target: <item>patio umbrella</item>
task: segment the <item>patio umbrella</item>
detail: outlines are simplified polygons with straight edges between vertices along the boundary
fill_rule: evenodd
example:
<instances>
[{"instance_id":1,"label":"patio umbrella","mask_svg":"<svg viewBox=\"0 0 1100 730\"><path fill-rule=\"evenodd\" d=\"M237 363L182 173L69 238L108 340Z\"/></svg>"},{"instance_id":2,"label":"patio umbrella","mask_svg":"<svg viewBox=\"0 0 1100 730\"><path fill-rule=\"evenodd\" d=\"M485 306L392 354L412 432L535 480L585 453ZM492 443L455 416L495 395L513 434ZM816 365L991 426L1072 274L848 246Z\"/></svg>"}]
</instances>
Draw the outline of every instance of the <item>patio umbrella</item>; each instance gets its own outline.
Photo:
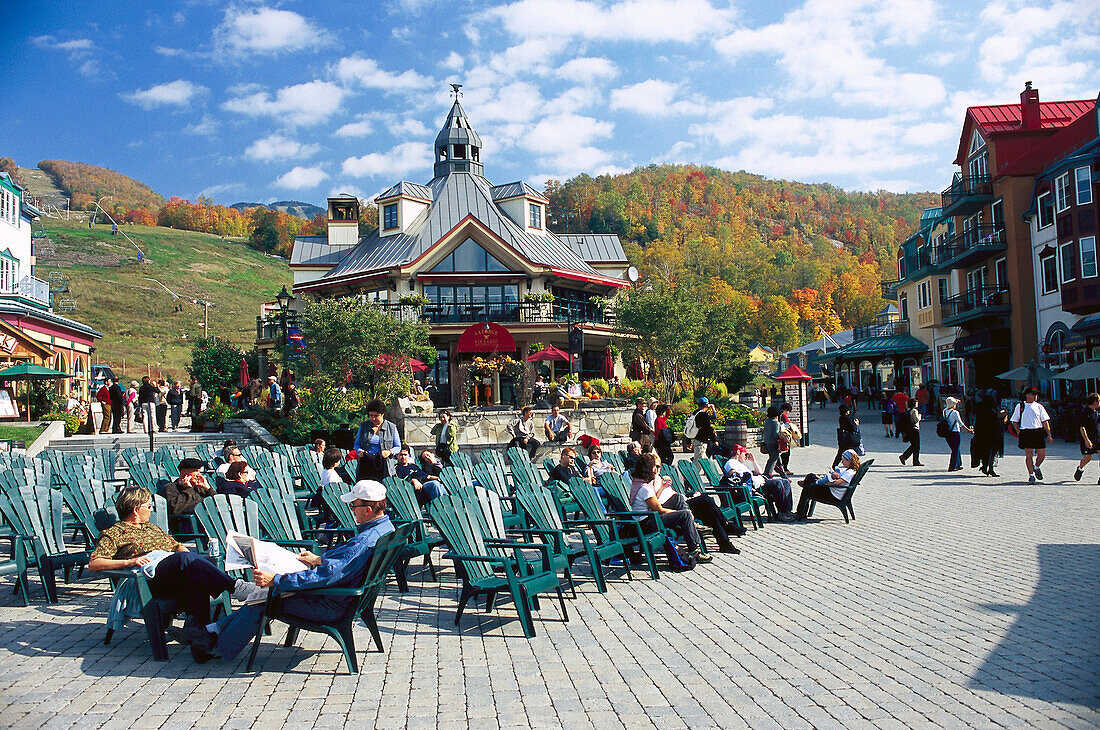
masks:
<instances>
[{"instance_id":1,"label":"patio umbrella","mask_svg":"<svg viewBox=\"0 0 1100 730\"><path fill-rule=\"evenodd\" d=\"M31 363L25 362L0 371L0 381L37 380L54 380L73 377L63 372ZM28 381L27 396L27 423L31 421L30 397L31 393L30 383Z\"/></svg>"},{"instance_id":2,"label":"patio umbrella","mask_svg":"<svg viewBox=\"0 0 1100 730\"><path fill-rule=\"evenodd\" d=\"M242 357L240 365L240 370L239 375L241 388L246 388L249 383L249 368L246 359Z\"/></svg>"},{"instance_id":3,"label":"patio umbrella","mask_svg":"<svg viewBox=\"0 0 1100 730\"><path fill-rule=\"evenodd\" d=\"M994 377L1002 380L1015 381L1022 381L1029 382L1033 379L1040 380L1048 380L1053 378L1058 374L1044 366L1036 365L1030 366L1022 366L998 375Z\"/></svg>"},{"instance_id":4,"label":"patio umbrella","mask_svg":"<svg viewBox=\"0 0 1100 730\"><path fill-rule=\"evenodd\" d=\"M1082 380L1100 378L1100 361L1083 362L1076 366L1054 376L1055 379L1070 380Z\"/></svg>"},{"instance_id":5,"label":"patio umbrella","mask_svg":"<svg viewBox=\"0 0 1100 730\"><path fill-rule=\"evenodd\" d=\"M534 353L526 357L525 359L532 362L541 361L550 361L551 365L551 380L554 380L554 361L569 361L569 354L562 350L551 344L543 350Z\"/></svg>"},{"instance_id":6,"label":"patio umbrella","mask_svg":"<svg viewBox=\"0 0 1100 730\"><path fill-rule=\"evenodd\" d=\"M410 369L414 371L421 372L429 370L429 366L415 358L409 358L406 365L398 360L394 355L382 354L377 357L374 365L375 369L395 369L400 366L401 368L406 370Z\"/></svg>"},{"instance_id":7,"label":"patio umbrella","mask_svg":"<svg viewBox=\"0 0 1100 730\"><path fill-rule=\"evenodd\" d=\"M604 369L604 376L609 380L614 377L614 359L609 345L605 348Z\"/></svg>"}]
</instances>

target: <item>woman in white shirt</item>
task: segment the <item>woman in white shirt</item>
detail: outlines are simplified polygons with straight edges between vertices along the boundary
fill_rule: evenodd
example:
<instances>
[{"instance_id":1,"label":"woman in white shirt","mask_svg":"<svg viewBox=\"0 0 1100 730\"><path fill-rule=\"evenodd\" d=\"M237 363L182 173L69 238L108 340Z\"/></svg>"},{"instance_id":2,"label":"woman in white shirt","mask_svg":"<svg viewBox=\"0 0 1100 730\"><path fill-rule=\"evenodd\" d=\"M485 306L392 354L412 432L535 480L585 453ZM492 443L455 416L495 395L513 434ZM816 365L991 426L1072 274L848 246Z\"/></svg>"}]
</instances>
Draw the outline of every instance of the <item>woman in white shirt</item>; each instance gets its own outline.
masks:
<instances>
[{"instance_id":1,"label":"woman in white shirt","mask_svg":"<svg viewBox=\"0 0 1100 730\"><path fill-rule=\"evenodd\" d=\"M1010 420L1018 432L1018 447L1025 451L1025 462L1029 475L1029 483L1035 484L1037 479L1042 481L1043 475L1040 466L1045 459L1046 444L1054 442L1049 423L1051 417L1043 405L1037 402L1038 389L1028 388L1024 393L1024 401L1016 405Z\"/></svg>"},{"instance_id":2,"label":"woman in white shirt","mask_svg":"<svg viewBox=\"0 0 1100 730\"><path fill-rule=\"evenodd\" d=\"M672 489L671 482L660 479L658 461L653 453L644 453L638 459L631 473L633 477L629 494L630 510L639 512L650 511L655 512L665 527L670 527L683 536L688 550L698 562L709 562L713 558L702 550L701 540L692 513L687 507L684 497Z\"/></svg>"},{"instance_id":3,"label":"woman in white shirt","mask_svg":"<svg viewBox=\"0 0 1100 730\"><path fill-rule=\"evenodd\" d=\"M943 412L943 418L947 426L948 431L946 439L951 451L948 472L962 470L962 466L960 453L961 435L962 429L973 435L973 429L966 425L957 409L959 400L953 397L946 397L944 400L945 408Z\"/></svg>"},{"instance_id":4,"label":"woman in white shirt","mask_svg":"<svg viewBox=\"0 0 1100 730\"><path fill-rule=\"evenodd\" d=\"M853 450L849 449L842 453L838 466L826 475L819 478L813 473L809 474L799 483L802 488L796 512L796 520L806 520L810 500L817 500L834 502L843 498L860 465L859 455Z\"/></svg>"}]
</instances>

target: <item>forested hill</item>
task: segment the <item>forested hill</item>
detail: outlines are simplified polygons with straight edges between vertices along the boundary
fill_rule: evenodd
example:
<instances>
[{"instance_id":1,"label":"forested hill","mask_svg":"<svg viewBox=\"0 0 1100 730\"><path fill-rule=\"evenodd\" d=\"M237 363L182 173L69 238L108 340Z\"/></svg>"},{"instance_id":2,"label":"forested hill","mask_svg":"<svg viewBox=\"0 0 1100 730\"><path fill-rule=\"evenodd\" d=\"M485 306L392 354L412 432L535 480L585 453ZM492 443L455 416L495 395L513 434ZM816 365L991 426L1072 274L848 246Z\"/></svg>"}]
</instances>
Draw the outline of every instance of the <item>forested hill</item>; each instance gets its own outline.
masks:
<instances>
[{"instance_id":1,"label":"forested hill","mask_svg":"<svg viewBox=\"0 0 1100 730\"><path fill-rule=\"evenodd\" d=\"M78 209L84 208L87 204L107 196L111 198L104 203L109 207L120 206L127 209L159 209L165 202L164 198L147 185L114 170L84 163L61 160L43 160L38 163L38 167L52 178L57 187L71 196L71 208Z\"/></svg>"},{"instance_id":2,"label":"forested hill","mask_svg":"<svg viewBox=\"0 0 1100 730\"><path fill-rule=\"evenodd\" d=\"M894 261L898 245L916 228L922 209L939 204L939 196L932 193L901 194L848 192L828 184L809 184L769 179L753 174L686 165L653 165L617 175L596 177L581 175L566 182L548 181L545 191L551 201L549 223L554 231L619 233L629 258L647 274L726 300L737 297L758 308L767 302L770 320L781 307L774 299L784 299L797 319L797 333L775 334L760 326L762 339L782 348L815 335L818 326L832 331L868 323L883 306L879 281L896 278Z\"/></svg>"}]
</instances>

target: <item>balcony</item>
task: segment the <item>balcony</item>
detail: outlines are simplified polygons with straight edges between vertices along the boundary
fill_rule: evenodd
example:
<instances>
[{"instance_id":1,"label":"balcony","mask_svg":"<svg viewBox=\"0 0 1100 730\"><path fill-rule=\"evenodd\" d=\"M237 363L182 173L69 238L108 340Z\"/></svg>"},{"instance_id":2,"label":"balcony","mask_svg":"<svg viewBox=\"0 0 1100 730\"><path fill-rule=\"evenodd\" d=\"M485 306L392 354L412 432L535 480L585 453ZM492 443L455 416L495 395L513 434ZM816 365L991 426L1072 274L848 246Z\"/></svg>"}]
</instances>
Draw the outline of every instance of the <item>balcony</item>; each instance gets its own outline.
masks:
<instances>
[{"instance_id":1,"label":"balcony","mask_svg":"<svg viewBox=\"0 0 1100 730\"><path fill-rule=\"evenodd\" d=\"M957 326L973 323L980 320L1008 316L1011 311L1010 295L1007 288L993 287L980 287L945 300L942 305L943 319L943 326Z\"/></svg>"},{"instance_id":2,"label":"balcony","mask_svg":"<svg viewBox=\"0 0 1100 730\"><path fill-rule=\"evenodd\" d=\"M25 276L17 282L0 283L0 296L17 296L46 308L50 307L50 289L48 283L31 276Z\"/></svg>"},{"instance_id":3,"label":"balcony","mask_svg":"<svg viewBox=\"0 0 1100 730\"><path fill-rule=\"evenodd\" d=\"M909 322L905 320L900 320L891 322L881 323L853 328L853 342L873 338L905 335L909 335Z\"/></svg>"},{"instance_id":4,"label":"balcony","mask_svg":"<svg viewBox=\"0 0 1100 730\"><path fill-rule=\"evenodd\" d=\"M505 324L516 323L585 323L613 325L614 320L611 314L592 303L559 301L549 302L526 302L489 302L433 303L419 305L382 302L377 303L382 310L397 318L407 321L417 321L432 325L467 325L488 321ZM280 314L275 314L267 318L257 317L257 341L275 341L283 335ZM299 326L299 315L291 312L287 318L288 329L293 330Z\"/></svg>"},{"instance_id":5,"label":"balcony","mask_svg":"<svg viewBox=\"0 0 1100 730\"><path fill-rule=\"evenodd\" d=\"M896 301L898 296L898 288L902 282L898 280L893 280L889 281L880 281L882 296L884 299Z\"/></svg>"},{"instance_id":6,"label":"balcony","mask_svg":"<svg viewBox=\"0 0 1100 730\"><path fill-rule=\"evenodd\" d=\"M1004 228L989 225L979 225L957 234L937 247L936 266L942 270L968 267L998 253L1006 252L1007 244Z\"/></svg>"},{"instance_id":7,"label":"balcony","mask_svg":"<svg viewBox=\"0 0 1100 730\"><path fill-rule=\"evenodd\" d=\"M961 177L941 193L942 216L963 216L972 214L993 200L991 178L987 175Z\"/></svg>"},{"instance_id":8,"label":"balcony","mask_svg":"<svg viewBox=\"0 0 1100 730\"><path fill-rule=\"evenodd\" d=\"M1100 312L1100 280L1094 277L1088 278L1077 277L1074 281L1061 283L1061 299L1062 309L1071 313L1084 316Z\"/></svg>"}]
</instances>

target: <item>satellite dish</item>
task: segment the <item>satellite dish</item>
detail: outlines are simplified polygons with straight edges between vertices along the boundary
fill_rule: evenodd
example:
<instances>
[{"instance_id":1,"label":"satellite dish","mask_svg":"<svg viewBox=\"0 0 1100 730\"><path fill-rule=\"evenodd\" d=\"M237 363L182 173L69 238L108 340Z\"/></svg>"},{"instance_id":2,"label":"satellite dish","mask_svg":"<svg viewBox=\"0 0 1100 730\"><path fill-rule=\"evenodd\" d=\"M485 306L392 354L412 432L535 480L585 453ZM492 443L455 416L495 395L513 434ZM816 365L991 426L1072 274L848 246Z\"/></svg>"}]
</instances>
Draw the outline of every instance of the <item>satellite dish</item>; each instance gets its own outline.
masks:
<instances>
[{"instance_id":1,"label":"satellite dish","mask_svg":"<svg viewBox=\"0 0 1100 730\"><path fill-rule=\"evenodd\" d=\"M633 266L629 266L627 270L626 275L629 281L636 282L639 278L639 272L637 268Z\"/></svg>"}]
</instances>

